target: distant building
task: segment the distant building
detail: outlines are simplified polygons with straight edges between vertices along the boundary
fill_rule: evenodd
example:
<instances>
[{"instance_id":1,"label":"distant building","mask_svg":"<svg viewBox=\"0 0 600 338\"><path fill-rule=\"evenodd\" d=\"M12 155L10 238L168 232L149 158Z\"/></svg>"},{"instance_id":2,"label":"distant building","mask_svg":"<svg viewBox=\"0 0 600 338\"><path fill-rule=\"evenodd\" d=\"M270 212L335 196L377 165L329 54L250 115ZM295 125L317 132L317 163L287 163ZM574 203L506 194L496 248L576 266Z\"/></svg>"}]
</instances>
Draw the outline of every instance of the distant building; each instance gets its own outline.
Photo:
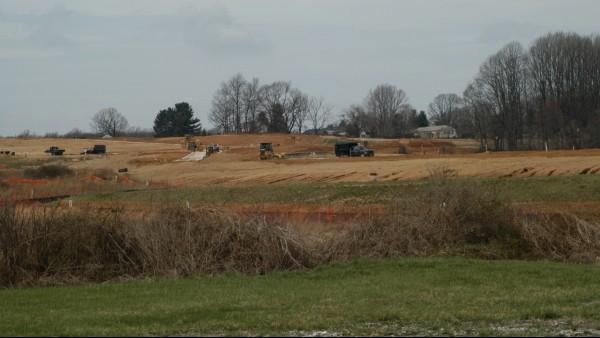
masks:
<instances>
[{"instance_id":1,"label":"distant building","mask_svg":"<svg viewBox=\"0 0 600 338\"><path fill-rule=\"evenodd\" d=\"M415 137L422 138L444 139L453 138L457 138L458 136L456 131L453 127L445 125L441 125L439 126L435 126L423 127L413 130L413 134Z\"/></svg>"},{"instance_id":2,"label":"distant building","mask_svg":"<svg viewBox=\"0 0 600 338\"><path fill-rule=\"evenodd\" d=\"M365 131L361 131L360 134L360 138L368 138L369 136Z\"/></svg>"}]
</instances>

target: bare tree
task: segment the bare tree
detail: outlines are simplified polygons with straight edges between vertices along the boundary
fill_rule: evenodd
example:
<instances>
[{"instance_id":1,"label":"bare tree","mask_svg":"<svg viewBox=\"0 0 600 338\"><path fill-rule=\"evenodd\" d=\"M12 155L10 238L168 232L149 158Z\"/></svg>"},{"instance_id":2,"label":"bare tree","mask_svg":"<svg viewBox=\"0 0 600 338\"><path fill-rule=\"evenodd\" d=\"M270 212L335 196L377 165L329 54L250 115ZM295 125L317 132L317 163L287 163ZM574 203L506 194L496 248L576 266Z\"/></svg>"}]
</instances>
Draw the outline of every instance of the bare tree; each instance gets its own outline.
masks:
<instances>
[{"instance_id":1,"label":"bare tree","mask_svg":"<svg viewBox=\"0 0 600 338\"><path fill-rule=\"evenodd\" d=\"M258 112L260 104L261 97L260 96L260 91L259 81L257 78L253 78L251 82L246 83L243 89L242 94L242 103L244 110L244 115L243 132L250 133L254 133L258 131L258 126L257 122L258 116Z\"/></svg>"},{"instance_id":2,"label":"bare tree","mask_svg":"<svg viewBox=\"0 0 600 338\"><path fill-rule=\"evenodd\" d=\"M318 98L314 97L311 97L308 102L307 111L307 118L315 134L319 131L317 130L324 128L329 121L331 117L331 113L333 108L329 105L327 105L322 97Z\"/></svg>"},{"instance_id":3,"label":"bare tree","mask_svg":"<svg viewBox=\"0 0 600 338\"><path fill-rule=\"evenodd\" d=\"M479 79L487 92L487 97L492 98L496 109L498 123L496 131L496 149L505 149L505 140L507 150L517 150L519 140L522 139L524 118L526 109L525 105L527 100L527 72L526 68L527 64L527 57L521 45L517 42L512 42L502 48L499 52L492 56L481 66L480 70Z\"/></svg>"},{"instance_id":4,"label":"bare tree","mask_svg":"<svg viewBox=\"0 0 600 338\"><path fill-rule=\"evenodd\" d=\"M107 134L114 137L119 135L126 131L128 126L128 122L126 118L122 115L114 108L107 108L101 110L95 114L92 120L91 126L93 130L99 133Z\"/></svg>"},{"instance_id":5,"label":"bare tree","mask_svg":"<svg viewBox=\"0 0 600 338\"><path fill-rule=\"evenodd\" d=\"M345 123L346 128L346 132L351 135L356 137L360 136L360 132L365 132L371 135L376 136L376 132L375 123L374 119L372 115L367 113L366 109L361 105L352 105L345 111L343 119Z\"/></svg>"},{"instance_id":6,"label":"bare tree","mask_svg":"<svg viewBox=\"0 0 600 338\"><path fill-rule=\"evenodd\" d=\"M215 124L225 133L231 133L229 132L239 133L244 131L243 124L244 115L248 112L244 109L243 102L244 89L248 85L242 74L238 73L227 81L222 83L220 87L213 97L213 105L211 113L209 117L211 121Z\"/></svg>"},{"instance_id":7,"label":"bare tree","mask_svg":"<svg viewBox=\"0 0 600 338\"><path fill-rule=\"evenodd\" d=\"M490 100L486 96L482 82L476 80L469 84L463 94L465 108L464 108L469 117L472 119L472 123L475 129L475 133L478 137L480 141L480 150L488 150L489 145L488 140L492 135L492 117L494 108Z\"/></svg>"},{"instance_id":8,"label":"bare tree","mask_svg":"<svg viewBox=\"0 0 600 338\"><path fill-rule=\"evenodd\" d=\"M534 42L529 51L529 63L530 83L534 104L531 137L540 139L544 144L553 143L558 147L582 146L586 144L595 144L600 143L600 137L594 128L589 129L599 121L597 114L600 106L600 37L581 37L574 33L564 33L560 32L549 34L538 39Z\"/></svg>"},{"instance_id":9,"label":"bare tree","mask_svg":"<svg viewBox=\"0 0 600 338\"><path fill-rule=\"evenodd\" d=\"M429 104L429 109L430 119L437 125L449 125L455 127L455 121L457 118L457 114L464 106L462 98L456 94L453 93L449 94L441 94L435 97L432 103Z\"/></svg>"},{"instance_id":10,"label":"bare tree","mask_svg":"<svg viewBox=\"0 0 600 338\"><path fill-rule=\"evenodd\" d=\"M394 137L396 134L406 132L394 130L393 120L394 120L396 114L400 114L405 107L407 100L405 92L395 86L388 84L383 84L370 91L366 99L366 107L369 114L372 114L376 122L376 127L377 135L384 137Z\"/></svg>"},{"instance_id":11,"label":"bare tree","mask_svg":"<svg viewBox=\"0 0 600 338\"><path fill-rule=\"evenodd\" d=\"M292 87L291 82L285 82L279 81L271 84L263 86L260 91L261 95L261 111L264 112L269 121L273 121L278 120L280 114L288 133L296 130L302 131L301 120L303 122L308 100L307 96L299 90Z\"/></svg>"}]
</instances>

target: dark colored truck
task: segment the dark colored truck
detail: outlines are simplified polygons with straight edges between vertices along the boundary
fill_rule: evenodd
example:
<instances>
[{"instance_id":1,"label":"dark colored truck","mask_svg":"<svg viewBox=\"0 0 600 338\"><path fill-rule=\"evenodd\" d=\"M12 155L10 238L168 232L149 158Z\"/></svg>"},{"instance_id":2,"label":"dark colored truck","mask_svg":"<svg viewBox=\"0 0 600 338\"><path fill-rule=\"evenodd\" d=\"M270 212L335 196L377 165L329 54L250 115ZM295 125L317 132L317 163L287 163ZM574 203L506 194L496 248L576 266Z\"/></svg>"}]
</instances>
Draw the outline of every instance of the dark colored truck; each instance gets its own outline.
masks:
<instances>
[{"instance_id":1,"label":"dark colored truck","mask_svg":"<svg viewBox=\"0 0 600 338\"><path fill-rule=\"evenodd\" d=\"M52 146L46 150L45 149L45 153L48 153L53 156L62 156L65 151L65 149L60 148L56 146Z\"/></svg>"},{"instance_id":2,"label":"dark colored truck","mask_svg":"<svg viewBox=\"0 0 600 338\"><path fill-rule=\"evenodd\" d=\"M338 157L344 156L355 157L370 157L374 156L374 151L363 146L358 144L357 142L339 142L335 144L335 155Z\"/></svg>"},{"instance_id":3,"label":"dark colored truck","mask_svg":"<svg viewBox=\"0 0 600 338\"><path fill-rule=\"evenodd\" d=\"M89 148L83 150L81 154L106 154L106 145L94 145L93 147Z\"/></svg>"}]
</instances>

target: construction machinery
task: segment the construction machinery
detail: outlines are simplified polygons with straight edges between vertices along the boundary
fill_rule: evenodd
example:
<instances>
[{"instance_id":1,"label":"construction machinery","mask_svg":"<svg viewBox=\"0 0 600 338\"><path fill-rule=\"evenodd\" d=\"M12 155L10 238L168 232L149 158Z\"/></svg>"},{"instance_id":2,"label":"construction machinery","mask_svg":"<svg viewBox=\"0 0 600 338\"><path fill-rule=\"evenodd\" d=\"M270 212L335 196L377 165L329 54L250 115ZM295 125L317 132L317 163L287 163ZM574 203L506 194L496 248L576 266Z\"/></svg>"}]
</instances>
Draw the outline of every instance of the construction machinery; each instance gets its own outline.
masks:
<instances>
[{"instance_id":1,"label":"construction machinery","mask_svg":"<svg viewBox=\"0 0 600 338\"><path fill-rule=\"evenodd\" d=\"M260 159L263 160L279 159L283 159L285 158L285 154L284 153L278 154L274 152L273 148L272 143L260 143L259 151L260 153Z\"/></svg>"},{"instance_id":2,"label":"construction machinery","mask_svg":"<svg viewBox=\"0 0 600 338\"><path fill-rule=\"evenodd\" d=\"M209 144L206 148L206 152L207 156L210 156L211 154L220 152L220 148L218 144Z\"/></svg>"},{"instance_id":3,"label":"construction machinery","mask_svg":"<svg viewBox=\"0 0 600 338\"><path fill-rule=\"evenodd\" d=\"M56 146L52 146L45 150L45 153L48 153L53 156L62 156L65 151L65 149L60 148Z\"/></svg>"},{"instance_id":4,"label":"construction machinery","mask_svg":"<svg viewBox=\"0 0 600 338\"><path fill-rule=\"evenodd\" d=\"M183 148L190 152L202 151L206 150L205 149L204 145L200 142L198 138L191 135L185 135L185 138L183 142Z\"/></svg>"},{"instance_id":5,"label":"construction machinery","mask_svg":"<svg viewBox=\"0 0 600 338\"><path fill-rule=\"evenodd\" d=\"M91 147L82 149L81 153L79 154L83 155L88 154L92 154L97 155L106 154L106 145L98 144Z\"/></svg>"},{"instance_id":6,"label":"construction machinery","mask_svg":"<svg viewBox=\"0 0 600 338\"><path fill-rule=\"evenodd\" d=\"M335 145L335 153L337 157L345 156L354 157L374 157L374 151L361 145L356 142L337 142Z\"/></svg>"}]
</instances>

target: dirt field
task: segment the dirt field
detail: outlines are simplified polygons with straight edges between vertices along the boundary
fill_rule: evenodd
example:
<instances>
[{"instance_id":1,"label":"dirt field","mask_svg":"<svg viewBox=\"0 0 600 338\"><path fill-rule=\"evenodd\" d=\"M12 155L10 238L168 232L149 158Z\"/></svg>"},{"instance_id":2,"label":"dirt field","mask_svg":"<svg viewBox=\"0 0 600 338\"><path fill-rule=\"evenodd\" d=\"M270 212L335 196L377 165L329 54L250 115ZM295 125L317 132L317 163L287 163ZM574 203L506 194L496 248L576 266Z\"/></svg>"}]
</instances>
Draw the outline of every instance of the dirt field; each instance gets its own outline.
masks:
<instances>
[{"instance_id":1,"label":"dirt field","mask_svg":"<svg viewBox=\"0 0 600 338\"><path fill-rule=\"evenodd\" d=\"M470 140L434 141L428 140L368 140L368 146L376 150L375 158L337 158L333 156L333 145L336 141L332 137L276 135L233 135L202 137L203 144L218 143L225 151L199 162L175 162L186 154L181 145L182 138L111 140L40 139L0 139L0 149L15 151L18 158L38 159L50 157L42 151L53 144L66 149L64 160L72 168L110 168L114 170L127 167L132 178L139 181L156 181L178 186L221 184L235 185L242 184L297 182L346 182L393 181L424 178L437 168L446 168L459 176L472 177L543 176L588 174L600 173L600 150L530 152L476 153L477 143ZM262 161L258 159L258 146L259 142L272 142L277 153L314 152L322 154L315 158L299 158L282 160ZM98 143L107 144L108 156L79 156L81 149ZM398 154L398 149L401 144L409 150L409 154Z\"/></svg>"}]
</instances>

